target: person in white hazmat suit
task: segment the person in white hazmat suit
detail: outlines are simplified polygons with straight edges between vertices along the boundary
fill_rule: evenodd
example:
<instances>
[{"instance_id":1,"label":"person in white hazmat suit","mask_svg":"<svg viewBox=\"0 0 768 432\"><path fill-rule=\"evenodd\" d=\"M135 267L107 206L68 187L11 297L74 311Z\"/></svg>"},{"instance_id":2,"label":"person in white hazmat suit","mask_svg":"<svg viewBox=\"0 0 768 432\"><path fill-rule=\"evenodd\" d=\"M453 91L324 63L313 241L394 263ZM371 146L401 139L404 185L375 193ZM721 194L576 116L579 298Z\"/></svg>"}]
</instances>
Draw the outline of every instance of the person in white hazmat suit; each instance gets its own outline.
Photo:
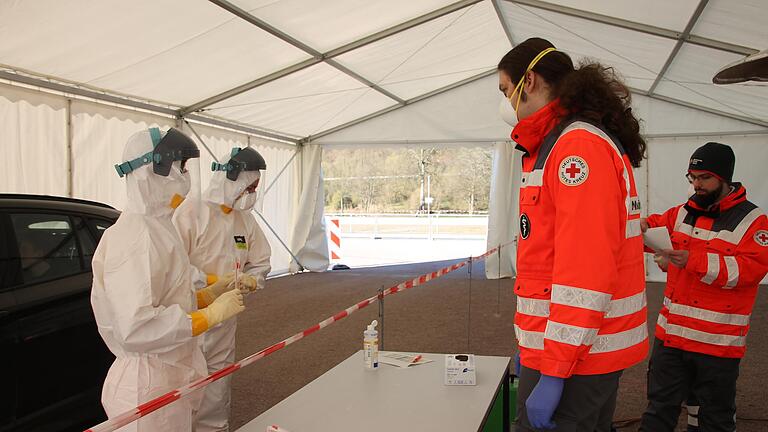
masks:
<instances>
[{"instance_id":1,"label":"person in white hazmat suit","mask_svg":"<svg viewBox=\"0 0 768 432\"><path fill-rule=\"evenodd\" d=\"M205 360L195 336L244 310L242 293L237 289L226 291L226 280L207 288L222 293L206 307L198 308L191 277L189 258L171 221L172 214L190 190L190 176L186 169L189 159L199 157L199 152L193 141L183 133L173 128L164 133L159 128L151 128L137 133L130 137L124 149L122 164L115 166L120 177L126 177L128 203L115 224L105 231L93 258L93 282L91 301L100 335L116 358L109 370L102 391L102 403L108 416L114 417L207 374ZM193 427L194 412L200 404L200 395L193 394L151 413L124 427L119 431L190 431Z\"/></svg>"},{"instance_id":2,"label":"person in white hazmat suit","mask_svg":"<svg viewBox=\"0 0 768 432\"><path fill-rule=\"evenodd\" d=\"M264 287L266 275L270 272L271 247L251 212L257 199L256 189L259 183L261 170L266 170L266 164L262 156L253 148L233 148L231 154L219 160L228 162L220 164L214 162L212 168L214 172L209 187L204 191L201 204L189 200L181 205L174 215L173 220L196 271L196 286L201 287L212 280L211 275L229 274L238 265L239 287L245 294ZM230 394L230 375L209 384L205 389L204 398L195 421L196 432L229 431ZM233 364L235 357L236 320L232 319L220 324L206 333L202 339L209 374ZM203 295L197 295L201 302L207 301Z\"/></svg>"}]
</instances>

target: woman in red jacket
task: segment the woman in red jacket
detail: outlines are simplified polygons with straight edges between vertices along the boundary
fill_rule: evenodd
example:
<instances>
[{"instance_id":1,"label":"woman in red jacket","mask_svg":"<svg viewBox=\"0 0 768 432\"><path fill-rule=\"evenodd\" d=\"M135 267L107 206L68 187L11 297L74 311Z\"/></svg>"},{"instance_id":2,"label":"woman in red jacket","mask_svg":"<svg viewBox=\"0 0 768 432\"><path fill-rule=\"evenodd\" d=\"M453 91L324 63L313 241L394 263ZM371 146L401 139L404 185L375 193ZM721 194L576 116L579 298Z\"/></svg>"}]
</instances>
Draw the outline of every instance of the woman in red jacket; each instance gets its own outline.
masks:
<instances>
[{"instance_id":1,"label":"woman in red jacket","mask_svg":"<svg viewBox=\"0 0 768 432\"><path fill-rule=\"evenodd\" d=\"M559 431L610 432L621 371L644 360L648 350L643 252L640 225L640 205L631 168L640 164L646 145L639 133L639 126L630 109L630 92L608 68L592 63L575 70L570 57L545 40L533 37L513 48L499 62L499 88L510 101L504 110L514 110L519 121L510 135L524 153L520 197L520 231L517 260L515 332L520 350L521 371L518 398L519 421L516 430L551 429Z\"/></svg>"}]
</instances>

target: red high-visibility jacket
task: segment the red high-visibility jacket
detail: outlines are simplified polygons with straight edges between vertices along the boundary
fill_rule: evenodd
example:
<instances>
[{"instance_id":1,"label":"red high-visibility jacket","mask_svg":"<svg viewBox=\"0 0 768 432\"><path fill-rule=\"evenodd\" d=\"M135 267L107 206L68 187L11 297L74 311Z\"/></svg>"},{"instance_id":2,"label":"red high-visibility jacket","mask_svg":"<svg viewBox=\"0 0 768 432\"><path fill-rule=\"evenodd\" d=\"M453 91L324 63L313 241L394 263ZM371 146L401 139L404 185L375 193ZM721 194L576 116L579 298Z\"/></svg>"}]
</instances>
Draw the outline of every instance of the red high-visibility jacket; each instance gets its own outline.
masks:
<instances>
[{"instance_id":1,"label":"red high-visibility jacket","mask_svg":"<svg viewBox=\"0 0 768 432\"><path fill-rule=\"evenodd\" d=\"M555 101L518 123L512 133L512 138L524 152L520 196L520 233L518 238L515 330L521 353L521 363L544 374L566 378L572 375L604 374L624 369L642 361L648 352L643 248L639 221L640 209L631 164L620 145L599 127L582 121L562 120L564 112Z\"/></svg>"},{"instance_id":2,"label":"red high-visibility jacket","mask_svg":"<svg viewBox=\"0 0 768 432\"><path fill-rule=\"evenodd\" d=\"M650 227L666 226L669 232L674 249L689 250L689 259L684 269L669 264L664 304L656 325L656 337L662 340L665 346L721 357L740 358L744 356L750 316L756 297L758 285L768 271L768 217L754 204L746 200L746 189L739 184L734 184L735 190L719 203L718 210L706 213L690 199L687 204L674 207L660 215L656 214L648 217Z\"/></svg>"}]
</instances>

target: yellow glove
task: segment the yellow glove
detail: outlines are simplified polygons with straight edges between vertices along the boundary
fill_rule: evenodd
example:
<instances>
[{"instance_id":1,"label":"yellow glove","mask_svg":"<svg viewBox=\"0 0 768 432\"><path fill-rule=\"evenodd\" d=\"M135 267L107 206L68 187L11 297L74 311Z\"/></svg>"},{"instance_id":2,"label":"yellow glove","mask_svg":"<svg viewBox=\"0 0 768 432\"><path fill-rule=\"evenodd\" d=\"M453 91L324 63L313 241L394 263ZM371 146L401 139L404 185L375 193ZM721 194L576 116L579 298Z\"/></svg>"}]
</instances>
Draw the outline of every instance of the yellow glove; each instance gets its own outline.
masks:
<instances>
[{"instance_id":1,"label":"yellow glove","mask_svg":"<svg viewBox=\"0 0 768 432\"><path fill-rule=\"evenodd\" d=\"M219 296L208 306L198 310L190 314L192 321L192 331L194 337L206 331L210 328L236 315L245 310L243 294L240 290L235 289L224 293Z\"/></svg>"},{"instance_id":2,"label":"yellow glove","mask_svg":"<svg viewBox=\"0 0 768 432\"><path fill-rule=\"evenodd\" d=\"M231 290L228 287L234 277L234 273L229 273L220 277L214 274L207 274L207 280L208 286L196 292L198 308L202 308L212 304L215 299L225 292Z\"/></svg>"},{"instance_id":3,"label":"yellow glove","mask_svg":"<svg viewBox=\"0 0 768 432\"><path fill-rule=\"evenodd\" d=\"M236 281L232 280L229 285L230 289L234 289L237 288L244 291L251 292L255 291L259 286L257 278L247 273L244 273L239 276L238 285L240 286L235 286L235 282Z\"/></svg>"}]
</instances>

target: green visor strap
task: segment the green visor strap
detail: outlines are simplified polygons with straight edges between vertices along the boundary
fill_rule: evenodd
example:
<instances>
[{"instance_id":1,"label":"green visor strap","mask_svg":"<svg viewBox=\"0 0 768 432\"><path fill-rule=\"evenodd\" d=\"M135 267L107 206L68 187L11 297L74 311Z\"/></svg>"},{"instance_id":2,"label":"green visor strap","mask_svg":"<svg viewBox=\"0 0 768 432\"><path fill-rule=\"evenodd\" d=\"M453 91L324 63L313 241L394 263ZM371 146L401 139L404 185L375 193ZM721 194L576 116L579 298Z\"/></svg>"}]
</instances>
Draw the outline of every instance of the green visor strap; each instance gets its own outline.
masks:
<instances>
[{"instance_id":1,"label":"green visor strap","mask_svg":"<svg viewBox=\"0 0 768 432\"><path fill-rule=\"evenodd\" d=\"M236 181L241 171L257 171L266 169L266 163L262 156L254 149L250 147L242 148L236 147L232 149L230 160L225 164L213 162L211 166L211 171L225 171L228 179L232 181Z\"/></svg>"},{"instance_id":2,"label":"green visor strap","mask_svg":"<svg viewBox=\"0 0 768 432\"><path fill-rule=\"evenodd\" d=\"M170 172L173 161L182 160L199 157L199 151L193 141L183 133L174 128L169 129L165 136L161 137L159 128L150 128L149 130L153 145L153 150L134 159L115 166L116 171L121 178L142 166L153 163L153 173L163 176L167 176Z\"/></svg>"}]
</instances>

